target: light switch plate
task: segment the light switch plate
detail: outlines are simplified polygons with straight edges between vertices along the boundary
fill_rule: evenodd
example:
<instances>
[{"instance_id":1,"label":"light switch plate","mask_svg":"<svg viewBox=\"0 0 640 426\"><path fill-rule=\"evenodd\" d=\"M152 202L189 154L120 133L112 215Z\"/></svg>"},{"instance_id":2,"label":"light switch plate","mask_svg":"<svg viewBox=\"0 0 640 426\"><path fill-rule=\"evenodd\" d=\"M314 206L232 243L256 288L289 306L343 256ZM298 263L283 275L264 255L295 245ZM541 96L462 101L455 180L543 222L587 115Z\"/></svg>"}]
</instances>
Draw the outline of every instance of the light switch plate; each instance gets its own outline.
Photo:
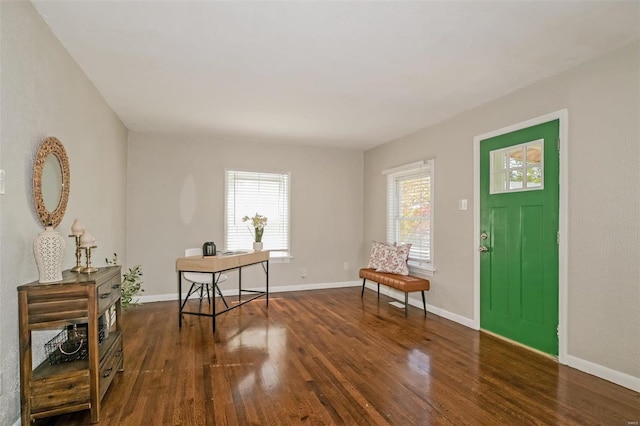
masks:
<instances>
[{"instance_id":1,"label":"light switch plate","mask_svg":"<svg viewBox=\"0 0 640 426\"><path fill-rule=\"evenodd\" d=\"M458 205L459 210L464 211L468 210L468 208L467 199L460 199L459 202L459 207Z\"/></svg>"},{"instance_id":2,"label":"light switch plate","mask_svg":"<svg viewBox=\"0 0 640 426\"><path fill-rule=\"evenodd\" d=\"M0 195L6 194L5 193L5 172L4 170L0 170Z\"/></svg>"}]
</instances>

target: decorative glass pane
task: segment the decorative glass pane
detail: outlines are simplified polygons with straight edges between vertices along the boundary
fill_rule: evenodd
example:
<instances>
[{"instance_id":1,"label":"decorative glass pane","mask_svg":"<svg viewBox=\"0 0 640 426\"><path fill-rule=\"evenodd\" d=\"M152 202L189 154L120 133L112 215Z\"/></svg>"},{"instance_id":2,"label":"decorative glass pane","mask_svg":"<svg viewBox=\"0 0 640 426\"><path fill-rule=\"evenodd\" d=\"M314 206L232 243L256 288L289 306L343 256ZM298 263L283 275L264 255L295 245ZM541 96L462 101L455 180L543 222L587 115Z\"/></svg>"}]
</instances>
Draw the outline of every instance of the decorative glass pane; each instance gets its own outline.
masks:
<instances>
[{"instance_id":1,"label":"decorative glass pane","mask_svg":"<svg viewBox=\"0 0 640 426\"><path fill-rule=\"evenodd\" d=\"M527 147L527 165L540 165L542 160L542 143L533 143Z\"/></svg>"},{"instance_id":2,"label":"decorative glass pane","mask_svg":"<svg viewBox=\"0 0 640 426\"><path fill-rule=\"evenodd\" d=\"M511 168L522 167L523 163L523 148L520 148L516 149L510 149L509 154L509 168Z\"/></svg>"},{"instance_id":3,"label":"decorative glass pane","mask_svg":"<svg viewBox=\"0 0 640 426\"><path fill-rule=\"evenodd\" d=\"M493 191L491 192L502 192L506 191L507 187L507 185L506 172L498 172L493 174Z\"/></svg>"},{"instance_id":4,"label":"decorative glass pane","mask_svg":"<svg viewBox=\"0 0 640 426\"><path fill-rule=\"evenodd\" d=\"M528 167L527 170L527 185L526 183L527 188L537 188L542 186L542 171L541 167Z\"/></svg>"},{"instance_id":5,"label":"decorative glass pane","mask_svg":"<svg viewBox=\"0 0 640 426\"><path fill-rule=\"evenodd\" d=\"M509 172L509 189L519 189L523 188L523 174L521 170L513 170Z\"/></svg>"},{"instance_id":6,"label":"decorative glass pane","mask_svg":"<svg viewBox=\"0 0 640 426\"><path fill-rule=\"evenodd\" d=\"M502 151L497 151L493 153L493 164L494 170L505 170L507 167L507 159L506 152L501 150Z\"/></svg>"}]
</instances>

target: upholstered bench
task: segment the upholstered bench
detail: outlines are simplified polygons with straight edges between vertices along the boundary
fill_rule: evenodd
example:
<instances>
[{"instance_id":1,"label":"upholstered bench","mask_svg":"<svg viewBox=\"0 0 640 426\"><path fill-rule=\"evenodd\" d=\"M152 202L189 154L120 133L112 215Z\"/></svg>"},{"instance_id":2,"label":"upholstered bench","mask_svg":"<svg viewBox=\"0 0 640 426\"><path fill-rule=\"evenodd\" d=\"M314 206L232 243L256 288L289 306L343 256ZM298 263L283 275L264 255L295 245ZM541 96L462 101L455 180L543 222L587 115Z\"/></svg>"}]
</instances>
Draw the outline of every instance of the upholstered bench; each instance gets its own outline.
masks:
<instances>
[{"instance_id":1,"label":"upholstered bench","mask_svg":"<svg viewBox=\"0 0 640 426\"><path fill-rule=\"evenodd\" d=\"M367 279L378 284L378 295L379 297L380 284L399 290L405 293L405 316L408 316L408 294L411 292L420 291L422 296L425 317L427 313L425 296L424 291L428 291L430 288L430 282L429 280L408 275L400 275L388 273L378 272L374 269L370 268L361 268L359 274L360 278L363 278L361 297L364 295L365 284Z\"/></svg>"}]
</instances>

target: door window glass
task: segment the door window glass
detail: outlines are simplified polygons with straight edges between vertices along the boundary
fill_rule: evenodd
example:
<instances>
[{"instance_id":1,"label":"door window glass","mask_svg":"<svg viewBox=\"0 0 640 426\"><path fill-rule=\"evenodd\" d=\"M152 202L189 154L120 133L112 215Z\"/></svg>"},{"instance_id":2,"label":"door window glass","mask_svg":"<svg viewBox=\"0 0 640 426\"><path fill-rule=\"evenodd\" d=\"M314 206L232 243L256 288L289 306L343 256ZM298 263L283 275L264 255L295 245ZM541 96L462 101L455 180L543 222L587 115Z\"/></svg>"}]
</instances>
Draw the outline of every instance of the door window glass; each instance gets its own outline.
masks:
<instances>
[{"instance_id":1,"label":"door window glass","mask_svg":"<svg viewBox=\"0 0 640 426\"><path fill-rule=\"evenodd\" d=\"M543 157L544 139L541 139L502 149L491 151L491 194L543 189L544 188Z\"/></svg>"}]
</instances>

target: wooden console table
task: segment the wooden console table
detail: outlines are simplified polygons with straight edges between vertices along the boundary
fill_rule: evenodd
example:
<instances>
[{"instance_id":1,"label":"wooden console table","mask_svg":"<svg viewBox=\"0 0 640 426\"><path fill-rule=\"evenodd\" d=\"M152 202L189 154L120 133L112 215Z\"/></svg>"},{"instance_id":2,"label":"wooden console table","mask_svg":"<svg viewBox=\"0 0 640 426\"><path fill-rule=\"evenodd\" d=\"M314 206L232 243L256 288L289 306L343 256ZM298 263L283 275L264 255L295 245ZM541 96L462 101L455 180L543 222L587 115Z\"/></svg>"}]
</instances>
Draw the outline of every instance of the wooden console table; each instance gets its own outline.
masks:
<instances>
[{"instance_id":1,"label":"wooden console table","mask_svg":"<svg viewBox=\"0 0 640 426\"><path fill-rule=\"evenodd\" d=\"M36 419L82 410L89 409L91 424L100 421L101 402L117 371L123 371L122 323L121 312L121 266L102 267L98 272L87 274L65 271L61 282L41 284L37 281L18 287L19 323L21 419L22 425L29 425ZM32 331L63 329L61 336L66 336L68 328L75 326L85 326L88 334L85 341L81 340L74 354L85 344L86 356L65 359L69 362L54 362L52 358L46 359L34 369L32 365ZM57 350L60 359L64 359L62 341ZM103 324L102 333L99 333L101 319Z\"/></svg>"},{"instance_id":2,"label":"wooden console table","mask_svg":"<svg viewBox=\"0 0 640 426\"><path fill-rule=\"evenodd\" d=\"M179 327L182 327L182 318L183 314L212 317L212 330L215 334L216 324L216 316L222 314L265 295L266 299L266 304L268 307L269 271L269 259L270 255L269 251L259 251L234 254L211 256L206 257L202 256L194 256L177 258L176 263L176 270L178 274L179 318ZM215 283L215 274L236 269L239 271L238 286L238 293L239 303L216 313L215 300L215 290L214 292L212 306L212 313L185 311L184 308L187 300L182 301L182 280L183 272L191 272L212 273L212 282ZM248 266L254 265L261 264L266 275L266 286L265 291L249 290L242 289L242 268ZM255 296L243 301L239 301L243 292L251 293Z\"/></svg>"}]
</instances>

